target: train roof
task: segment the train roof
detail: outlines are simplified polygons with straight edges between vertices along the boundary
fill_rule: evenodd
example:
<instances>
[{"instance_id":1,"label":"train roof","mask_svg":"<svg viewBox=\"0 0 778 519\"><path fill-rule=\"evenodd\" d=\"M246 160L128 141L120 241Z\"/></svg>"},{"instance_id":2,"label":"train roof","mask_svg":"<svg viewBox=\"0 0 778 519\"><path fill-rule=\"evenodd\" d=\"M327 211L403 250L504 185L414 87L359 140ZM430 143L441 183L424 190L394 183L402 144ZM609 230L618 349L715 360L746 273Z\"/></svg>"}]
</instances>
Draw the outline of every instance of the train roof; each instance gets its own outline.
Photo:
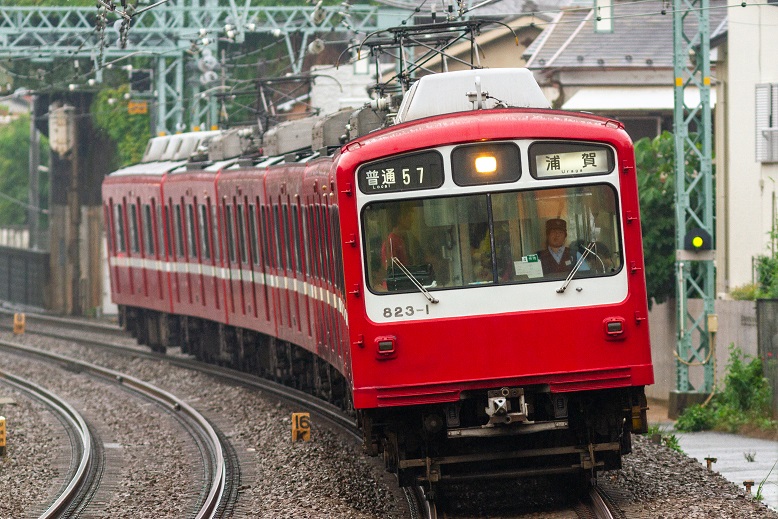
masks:
<instances>
[{"instance_id":1,"label":"train roof","mask_svg":"<svg viewBox=\"0 0 778 519\"><path fill-rule=\"evenodd\" d=\"M160 176L184 165L187 161L162 161L136 164L123 168L111 173L109 176L113 177L122 176L135 176L139 175L154 176Z\"/></svg>"},{"instance_id":2,"label":"train roof","mask_svg":"<svg viewBox=\"0 0 778 519\"><path fill-rule=\"evenodd\" d=\"M475 69L428 75L421 78L413 85L404 97L395 120L399 123L436 115L482 109L515 107L526 108L550 108L550 104L544 95L531 72L524 68L500 68L498 69Z\"/></svg>"}]
</instances>

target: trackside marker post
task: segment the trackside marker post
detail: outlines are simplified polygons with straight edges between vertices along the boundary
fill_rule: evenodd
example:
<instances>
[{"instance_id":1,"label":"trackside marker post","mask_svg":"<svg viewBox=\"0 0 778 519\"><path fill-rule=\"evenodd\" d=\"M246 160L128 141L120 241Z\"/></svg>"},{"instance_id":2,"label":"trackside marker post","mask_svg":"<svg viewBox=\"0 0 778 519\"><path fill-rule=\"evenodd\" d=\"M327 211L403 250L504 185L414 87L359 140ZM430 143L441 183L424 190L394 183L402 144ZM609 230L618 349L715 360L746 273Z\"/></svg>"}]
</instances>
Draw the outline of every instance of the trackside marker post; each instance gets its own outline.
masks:
<instances>
[{"instance_id":1,"label":"trackside marker post","mask_svg":"<svg viewBox=\"0 0 778 519\"><path fill-rule=\"evenodd\" d=\"M25 314L21 313L14 313L14 322L13 333L17 335L24 334L25 330Z\"/></svg>"},{"instance_id":2,"label":"trackside marker post","mask_svg":"<svg viewBox=\"0 0 778 519\"><path fill-rule=\"evenodd\" d=\"M0 416L0 457L6 457L6 420L4 416Z\"/></svg>"},{"instance_id":3,"label":"trackside marker post","mask_svg":"<svg viewBox=\"0 0 778 519\"><path fill-rule=\"evenodd\" d=\"M310 441L310 413L304 412L306 413L292 413L292 440L293 442L301 440L306 441Z\"/></svg>"}]
</instances>

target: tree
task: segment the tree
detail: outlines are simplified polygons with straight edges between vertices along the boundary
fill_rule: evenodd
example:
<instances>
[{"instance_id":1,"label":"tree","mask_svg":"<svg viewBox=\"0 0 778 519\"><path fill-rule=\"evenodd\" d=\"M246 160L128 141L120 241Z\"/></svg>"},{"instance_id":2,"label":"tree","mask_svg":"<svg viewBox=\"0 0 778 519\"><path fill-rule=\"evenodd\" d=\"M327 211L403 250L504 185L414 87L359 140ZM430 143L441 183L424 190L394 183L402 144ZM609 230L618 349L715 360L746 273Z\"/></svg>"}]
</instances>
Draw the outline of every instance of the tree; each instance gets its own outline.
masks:
<instances>
[{"instance_id":1,"label":"tree","mask_svg":"<svg viewBox=\"0 0 778 519\"><path fill-rule=\"evenodd\" d=\"M128 102L125 98L125 94L129 93L129 85L125 84L115 89L105 88L98 93L92 104L91 110L95 127L99 130L103 131L116 143L118 155L116 168L139 162L142 158L147 143L150 137L150 122L148 114L128 114Z\"/></svg>"},{"instance_id":2,"label":"tree","mask_svg":"<svg viewBox=\"0 0 778 519\"><path fill-rule=\"evenodd\" d=\"M30 122L29 115L23 115L9 124L0 126L0 226L23 225L27 222L29 175ZM41 188L39 196L42 209L48 206L47 175L44 171L40 176L39 183ZM41 136L40 147L41 151L40 155L42 163L48 156L48 140Z\"/></svg>"},{"instance_id":3,"label":"tree","mask_svg":"<svg viewBox=\"0 0 778 519\"><path fill-rule=\"evenodd\" d=\"M653 302L661 303L675 296L675 278L674 273L675 251L674 136L669 132L664 132L654 139L644 138L635 143L635 149L639 191L648 298L650 308Z\"/></svg>"}]
</instances>

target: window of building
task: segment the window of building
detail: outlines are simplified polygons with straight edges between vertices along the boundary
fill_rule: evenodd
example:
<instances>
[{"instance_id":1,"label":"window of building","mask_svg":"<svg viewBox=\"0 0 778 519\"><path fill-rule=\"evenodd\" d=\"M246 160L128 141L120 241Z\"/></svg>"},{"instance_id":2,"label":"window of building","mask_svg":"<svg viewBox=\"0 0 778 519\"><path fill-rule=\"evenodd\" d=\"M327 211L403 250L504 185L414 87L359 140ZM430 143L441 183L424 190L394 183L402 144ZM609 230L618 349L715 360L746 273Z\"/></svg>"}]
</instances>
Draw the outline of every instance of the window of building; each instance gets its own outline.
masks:
<instances>
[{"instance_id":1,"label":"window of building","mask_svg":"<svg viewBox=\"0 0 778 519\"><path fill-rule=\"evenodd\" d=\"M759 162L778 162L778 83L756 85L756 160Z\"/></svg>"}]
</instances>

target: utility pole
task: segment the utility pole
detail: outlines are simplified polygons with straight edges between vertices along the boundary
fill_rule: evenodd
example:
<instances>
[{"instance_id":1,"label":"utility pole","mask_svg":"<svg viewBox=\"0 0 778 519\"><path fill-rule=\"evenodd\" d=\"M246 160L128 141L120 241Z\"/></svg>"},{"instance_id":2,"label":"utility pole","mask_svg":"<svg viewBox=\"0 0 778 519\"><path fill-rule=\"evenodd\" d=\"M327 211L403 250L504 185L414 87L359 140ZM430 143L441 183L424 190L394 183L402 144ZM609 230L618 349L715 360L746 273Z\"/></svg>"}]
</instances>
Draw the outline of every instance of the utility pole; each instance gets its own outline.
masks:
<instances>
[{"instance_id":1,"label":"utility pole","mask_svg":"<svg viewBox=\"0 0 778 519\"><path fill-rule=\"evenodd\" d=\"M712 166L712 132L710 98L711 77L710 70L709 0L673 0L675 101L674 106L676 221L676 258L677 348L676 352L677 380L676 391L670 394L670 416L691 404L702 402L713 390L714 368L714 344L717 322L714 308L715 292L714 247L712 241L714 234L713 206L714 201ZM702 300L701 311L690 308L691 299ZM702 374L696 378L690 375L691 368L702 368ZM694 169L694 163L699 163L699 170Z\"/></svg>"},{"instance_id":2,"label":"utility pole","mask_svg":"<svg viewBox=\"0 0 778 519\"><path fill-rule=\"evenodd\" d=\"M28 213L29 248L35 250L39 249L39 210L40 206L39 191L39 167L40 163L39 148L39 133L36 126L35 110L36 96L33 96L30 105L30 138L29 161Z\"/></svg>"}]
</instances>

